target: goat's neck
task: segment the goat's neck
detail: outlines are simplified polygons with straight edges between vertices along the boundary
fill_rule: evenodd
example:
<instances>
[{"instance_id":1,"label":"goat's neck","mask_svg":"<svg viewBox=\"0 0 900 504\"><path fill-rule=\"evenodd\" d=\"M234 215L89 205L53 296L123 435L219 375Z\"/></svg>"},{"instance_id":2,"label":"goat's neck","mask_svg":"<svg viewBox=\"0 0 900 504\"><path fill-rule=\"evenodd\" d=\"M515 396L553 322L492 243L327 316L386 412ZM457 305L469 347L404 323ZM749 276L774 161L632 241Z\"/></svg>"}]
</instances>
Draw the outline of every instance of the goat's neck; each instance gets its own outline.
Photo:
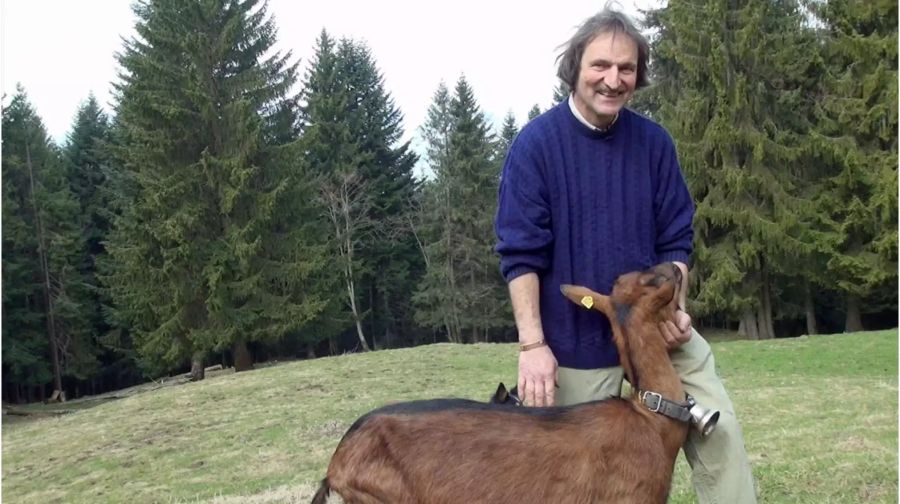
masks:
<instances>
[{"instance_id":1,"label":"goat's neck","mask_svg":"<svg viewBox=\"0 0 900 504\"><path fill-rule=\"evenodd\" d=\"M634 391L631 401L635 403L637 408L644 409L637 396L637 390L657 392L666 399L680 403L685 401L685 393L680 379L671 362L664 340L655 323L647 323L636 326L632 325L624 330L623 336L628 339L627 357L637 382L632 384ZM683 443L688 430L688 424L659 414L650 413L650 418L661 436L668 454L673 461ZM637 337L638 333L629 333L629 331L654 331L644 333Z\"/></svg>"},{"instance_id":2,"label":"goat's neck","mask_svg":"<svg viewBox=\"0 0 900 504\"><path fill-rule=\"evenodd\" d=\"M648 322L623 328L623 336L628 339L628 358L635 374L637 383L632 385L640 390L657 392L667 399L678 402L683 402L685 398L684 390L680 379L672 364L663 338L655 322ZM642 331L641 334L634 331ZM644 337L637 337L639 334Z\"/></svg>"}]
</instances>

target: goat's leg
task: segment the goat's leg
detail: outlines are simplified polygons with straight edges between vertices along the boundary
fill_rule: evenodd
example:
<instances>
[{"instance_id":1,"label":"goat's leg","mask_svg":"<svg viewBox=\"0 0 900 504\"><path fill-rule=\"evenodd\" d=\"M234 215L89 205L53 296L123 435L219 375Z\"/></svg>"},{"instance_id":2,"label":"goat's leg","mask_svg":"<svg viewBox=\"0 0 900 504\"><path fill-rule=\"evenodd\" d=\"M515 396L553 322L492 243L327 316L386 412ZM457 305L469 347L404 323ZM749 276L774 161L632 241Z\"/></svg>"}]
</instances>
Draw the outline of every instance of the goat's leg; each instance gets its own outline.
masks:
<instances>
[{"instance_id":1,"label":"goat's leg","mask_svg":"<svg viewBox=\"0 0 900 504\"><path fill-rule=\"evenodd\" d=\"M406 473L387 447L388 443L382 433L376 431L373 435L358 438L356 443L349 444L336 455L329 470L328 476L332 489L342 497L347 504L416 504Z\"/></svg>"},{"instance_id":2,"label":"goat's leg","mask_svg":"<svg viewBox=\"0 0 900 504\"><path fill-rule=\"evenodd\" d=\"M339 494L346 504L414 504L415 500L401 474L393 465L382 459L377 463L357 468L356 473L349 477L339 478L337 482L332 484L333 491Z\"/></svg>"}]
</instances>

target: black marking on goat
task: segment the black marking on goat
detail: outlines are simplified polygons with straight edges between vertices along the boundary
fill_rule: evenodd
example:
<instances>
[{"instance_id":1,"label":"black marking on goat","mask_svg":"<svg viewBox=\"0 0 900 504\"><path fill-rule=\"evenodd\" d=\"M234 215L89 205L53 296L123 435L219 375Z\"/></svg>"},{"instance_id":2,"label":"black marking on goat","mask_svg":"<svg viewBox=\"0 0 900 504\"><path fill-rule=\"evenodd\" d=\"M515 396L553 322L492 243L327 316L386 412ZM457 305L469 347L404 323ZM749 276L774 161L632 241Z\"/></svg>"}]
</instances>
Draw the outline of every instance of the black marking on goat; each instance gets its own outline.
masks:
<instances>
[{"instance_id":1,"label":"black marking on goat","mask_svg":"<svg viewBox=\"0 0 900 504\"><path fill-rule=\"evenodd\" d=\"M613 302L613 307L616 313L616 318L619 325L624 328L628 319L630 315L631 305Z\"/></svg>"},{"instance_id":2,"label":"black marking on goat","mask_svg":"<svg viewBox=\"0 0 900 504\"><path fill-rule=\"evenodd\" d=\"M542 418L551 422L564 416L567 412L580 407L600 402L622 400L617 398L600 401L593 401L570 406L548 407L512 407L507 404L495 404L463 399L435 399L414 401L392 404L374 410L357 419L344 435L344 439L360 428L369 420L377 416L390 415L414 415L436 413L447 411L487 411L500 412L513 415L528 415Z\"/></svg>"}]
</instances>

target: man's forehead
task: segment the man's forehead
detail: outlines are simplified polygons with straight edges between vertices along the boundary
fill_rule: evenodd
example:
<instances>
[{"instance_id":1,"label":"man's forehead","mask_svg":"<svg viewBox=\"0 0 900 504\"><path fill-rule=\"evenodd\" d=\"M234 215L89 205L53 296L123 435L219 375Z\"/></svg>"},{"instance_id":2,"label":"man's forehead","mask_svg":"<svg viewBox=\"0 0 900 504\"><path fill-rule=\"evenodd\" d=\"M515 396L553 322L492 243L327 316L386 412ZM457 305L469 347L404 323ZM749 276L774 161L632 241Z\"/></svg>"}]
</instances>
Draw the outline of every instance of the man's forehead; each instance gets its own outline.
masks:
<instances>
[{"instance_id":1,"label":"man's forehead","mask_svg":"<svg viewBox=\"0 0 900 504\"><path fill-rule=\"evenodd\" d=\"M620 30L613 30L599 33L587 44L585 51L585 55L591 54L593 58L603 54L632 57L636 63L638 55L637 43L628 35Z\"/></svg>"}]
</instances>

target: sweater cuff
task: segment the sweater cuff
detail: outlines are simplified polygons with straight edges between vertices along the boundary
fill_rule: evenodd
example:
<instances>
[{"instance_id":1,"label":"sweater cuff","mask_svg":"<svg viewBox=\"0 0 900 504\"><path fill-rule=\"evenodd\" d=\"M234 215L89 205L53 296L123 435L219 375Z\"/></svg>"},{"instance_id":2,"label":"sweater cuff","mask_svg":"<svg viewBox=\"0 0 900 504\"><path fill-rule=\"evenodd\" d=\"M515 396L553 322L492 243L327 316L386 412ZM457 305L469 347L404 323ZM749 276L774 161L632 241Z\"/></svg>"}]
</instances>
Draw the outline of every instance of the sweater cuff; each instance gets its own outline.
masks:
<instances>
[{"instance_id":1,"label":"sweater cuff","mask_svg":"<svg viewBox=\"0 0 900 504\"><path fill-rule=\"evenodd\" d=\"M533 267L522 265L524 266L517 266L507 271L505 275L505 279L507 283L518 277L528 273L536 273L539 271Z\"/></svg>"},{"instance_id":2,"label":"sweater cuff","mask_svg":"<svg viewBox=\"0 0 900 504\"><path fill-rule=\"evenodd\" d=\"M673 262L679 262L684 263L690 270L691 266L690 257L687 252L679 250L670 251L664 252L658 254L658 263Z\"/></svg>"}]
</instances>

